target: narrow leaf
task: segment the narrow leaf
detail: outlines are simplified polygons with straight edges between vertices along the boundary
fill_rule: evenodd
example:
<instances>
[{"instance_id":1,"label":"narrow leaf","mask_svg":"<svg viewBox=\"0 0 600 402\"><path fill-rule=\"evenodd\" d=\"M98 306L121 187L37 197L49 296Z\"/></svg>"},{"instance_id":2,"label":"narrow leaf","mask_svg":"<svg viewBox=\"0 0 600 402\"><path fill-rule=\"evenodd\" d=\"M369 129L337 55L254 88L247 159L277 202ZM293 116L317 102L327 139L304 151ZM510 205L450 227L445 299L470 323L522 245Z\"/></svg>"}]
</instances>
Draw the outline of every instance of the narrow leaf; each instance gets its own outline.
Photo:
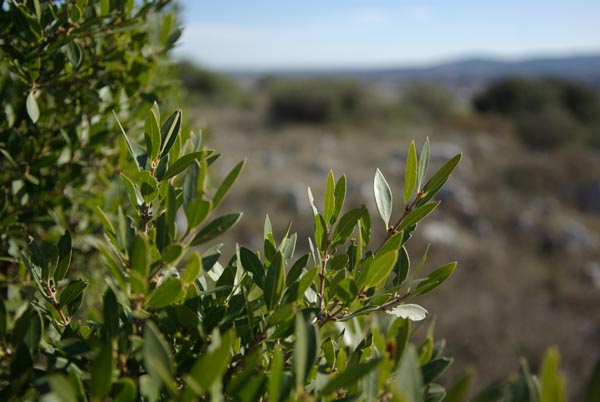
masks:
<instances>
[{"instance_id":1,"label":"narrow leaf","mask_svg":"<svg viewBox=\"0 0 600 402\"><path fill-rule=\"evenodd\" d=\"M277 251L270 265L266 271L264 290L264 297L267 308L272 310L277 303L278 303L282 293L285 281L284 272L284 264L281 252Z\"/></svg>"},{"instance_id":2,"label":"narrow leaf","mask_svg":"<svg viewBox=\"0 0 600 402\"><path fill-rule=\"evenodd\" d=\"M326 188L324 198L324 216L326 224L331 224L335 209L335 184L333 172L330 169L327 179L326 184Z\"/></svg>"},{"instance_id":3,"label":"narrow leaf","mask_svg":"<svg viewBox=\"0 0 600 402\"><path fill-rule=\"evenodd\" d=\"M67 273L70 264L72 253L72 249L70 232L67 230L64 234L60 239L57 246L58 250L58 260L57 267L54 273L54 278L55 282L59 282L60 280L64 279Z\"/></svg>"},{"instance_id":4,"label":"narrow leaf","mask_svg":"<svg viewBox=\"0 0 600 402\"><path fill-rule=\"evenodd\" d=\"M427 204L426 204L415 209L406 216L396 230L400 231L417 223L431 213L440 203L439 201Z\"/></svg>"},{"instance_id":5,"label":"narrow leaf","mask_svg":"<svg viewBox=\"0 0 600 402\"><path fill-rule=\"evenodd\" d=\"M344 204L346 193L346 176L342 175L338 181L335 186L334 196L335 200L335 205L333 217L332 216L333 221L337 220L340 214Z\"/></svg>"},{"instance_id":6,"label":"narrow leaf","mask_svg":"<svg viewBox=\"0 0 600 402\"><path fill-rule=\"evenodd\" d=\"M171 115L163 125L161 129L161 138L162 144L161 155L165 155L170 151L174 144L178 136L180 131L181 121L181 110L178 110Z\"/></svg>"},{"instance_id":7,"label":"narrow leaf","mask_svg":"<svg viewBox=\"0 0 600 402\"><path fill-rule=\"evenodd\" d=\"M178 278L169 278L169 279L152 291L146 299L145 304L148 308L154 309L158 309L166 307L173 303L179 298L182 288L182 281Z\"/></svg>"},{"instance_id":8,"label":"narrow leaf","mask_svg":"<svg viewBox=\"0 0 600 402\"><path fill-rule=\"evenodd\" d=\"M224 215L217 218L208 224L197 233L194 237L191 243L192 246L196 246L207 242L213 239L226 231L236 224L240 219L243 213L229 213L231 214Z\"/></svg>"},{"instance_id":9,"label":"narrow leaf","mask_svg":"<svg viewBox=\"0 0 600 402\"><path fill-rule=\"evenodd\" d=\"M159 117L155 113L154 109L154 105L156 105L155 101L153 107L149 111L146 118L145 123L145 129L144 131L146 143L146 150L152 162L158 159L160 154L161 142L160 126Z\"/></svg>"},{"instance_id":10,"label":"narrow leaf","mask_svg":"<svg viewBox=\"0 0 600 402\"><path fill-rule=\"evenodd\" d=\"M88 282L80 280L69 283L69 284L65 289L60 292L59 298L59 302L61 306L65 306L73 300L77 298L85 289L88 285Z\"/></svg>"},{"instance_id":11,"label":"narrow leaf","mask_svg":"<svg viewBox=\"0 0 600 402\"><path fill-rule=\"evenodd\" d=\"M420 283L415 290L416 294L424 294L429 292L440 285L442 283L453 273L456 268L457 264L456 262L451 262L439 268L433 272L425 278L426 280Z\"/></svg>"},{"instance_id":12,"label":"narrow leaf","mask_svg":"<svg viewBox=\"0 0 600 402\"><path fill-rule=\"evenodd\" d=\"M218 188L213 198L214 209L216 208L230 189L245 166L246 160L243 160L236 165L226 177Z\"/></svg>"},{"instance_id":13,"label":"narrow leaf","mask_svg":"<svg viewBox=\"0 0 600 402\"><path fill-rule=\"evenodd\" d=\"M147 321L144 329L143 340L143 354L144 366L146 370L150 375L154 382L163 382L170 390L174 390L175 386L172 377L172 361L170 349L167 343L157 327L152 321Z\"/></svg>"},{"instance_id":14,"label":"narrow leaf","mask_svg":"<svg viewBox=\"0 0 600 402\"><path fill-rule=\"evenodd\" d=\"M332 378L322 389L321 393L325 395L335 392L341 389L345 389L357 383L360 379L368 374L378 366L381 360L382 359L377 358L375 359L371 359L355 365L348 365L346 370Z\"/></svg>"},{"instance_id":15,"label":"narrow leaf","mask_svg":"<svg viewBox=\"0 0 600 402\"><path fill-rule=\"evenodd\" d=\"M112 344L106 343L97 353L92 363L90 386L90 393L93 398L97 400L104 400L109 393L111 388L112 382L113 357Z\"/></svg>"},{"instance_id":16,"label":"narrow leaf","mask_svg":"<svg viewBox=\"0 0 600 402\"><path fill-rule=\"evenodd\" d=\"M405 205L408 203L413 193L417 180L417 158L415 145L414 141L411 141L409 148L406 164L405 176L404 195L404 201Z\"/></svg>"},{"instance_id":17,"label":"narrow leaf","mask_svg":"<svg viewBox=\"0 0 600 402\"><path fill-rule=\"evenodd\" d=\"M445 163L434 175L423 187L423 191L428 200L432 198L439 190L448 179L450 175L454 170L459 162L463 154L459 154L454 157Z\"/></svg>"},{"instance_id":18,"label":"narrow leaf","mask_svg":"<svg viewBox=\"0 0 600 402\"><path fill-rule=\"evenodd\" d=\"M27 112L30 118L34 124L38 121L40 114L39 108L36 99L36 91L31 91L28 95L26 101L26 106Z\"/></svg>"},{"instance_id":19,"label":"narrow leaf","mask_svg":"<svg viewBox=\"0 0 600 402\"><path fill-rule=\"evenodd\" d=\"M167 169L166 173L162 176L161 181L166 181L182 172L193 162L200 159L206 155L206 152L193 152L188 154L187 154L178 159Z\"/></svg>"},{"instance_id":20,"label":"narrow leaf","mask_svg":"<svg viewBox=\"0 0 600 402\"><path fill-rule=\"evenodd\" d=\"M427 136L422 146L421 151L419 156L418 167L417 191L421 191L421 186L426 175L428 169L430 157L430 144L429 139Z\"/></svg>"},{"instance_id":21,"label":"narrow leaf","mask_svg":"<svg viewBox=\"0 0 600 402\"><path fill-rule=\"evenodd\" d=\"M389 222L391 217L393 200L392 194L389 186L383 175L379 169L377 169L374 180L374 193L377 207L378 211L386 226L386 230L389 226Z\"/></svg>"}]
</instances>

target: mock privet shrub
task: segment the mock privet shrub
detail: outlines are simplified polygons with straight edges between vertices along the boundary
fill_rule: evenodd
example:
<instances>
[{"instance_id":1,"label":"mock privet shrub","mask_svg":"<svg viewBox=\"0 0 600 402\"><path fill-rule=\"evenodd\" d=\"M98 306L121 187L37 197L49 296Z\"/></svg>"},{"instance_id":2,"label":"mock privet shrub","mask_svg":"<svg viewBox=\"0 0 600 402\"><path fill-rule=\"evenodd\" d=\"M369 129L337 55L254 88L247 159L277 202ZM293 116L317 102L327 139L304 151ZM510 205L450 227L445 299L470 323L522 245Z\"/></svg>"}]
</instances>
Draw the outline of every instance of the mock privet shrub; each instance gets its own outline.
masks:
<instances>
[{"instance_id":1,"label":"mock privet shrub","mask_svg":"<svg viewBox=\"0 0 600 402\"><path fill-rule=\"evenodd\" d=\"M91 229L89 208L98 203L96 195L107 190L101 174L117 163L118 153L114 147L114 123L108 118L113 110L128 121L138 122L156 97L168 94L174 83L164 74L166 57L180 33L173 13L169 12L168 0L136 2L132 0L104 1L73 0L63 1L1 1L0 5L0 148L0 247L0 264L11 268L30 231L46 232L58 224L84 233Z\"/></svg>"},{"instance_id":2,"label":"mock privet shrub","mask_svg":"<svg viewBox=\"0 0 600 402\"><path fill-rule=\"evenodd\" d=\"M420 300L448 279L457 267L455 261L436 268L427 264L427 254L411 258L406 247L419 223L440 205L435 198L462 157L457 154L432 175L428 175L430 141L426 140L418 153L413 141L409 145L404 186L393 191L381 171L375 170L373 190L379 218L373 225L366 206L346 207L346 178L328 174L323 202L316 202L308 191L314 218L314 234L308 241L310 252L296 256L297 237L289 226L281 237L274 233L268 216L260 233L265 247L255 252L238 244L234 255L223 259L216 238L236 224L242 213L221 213L218 208L245 166L242 160L217 186L209 186L210 168L219 161L219 154L205 146L202 135L182 132L182 116L179 110L164 119L155 103L146 115L143 137L121 130L131 162L118 179L124 182L131 205L97 210L106 241L93 243L102 256L102 264L88 269L103 270L105 283L89 283L68 275L74 239L68 231L51 247L32 237L27 250L22 250L20 263L27 271L25 282L7 284L9 299L0 301L0 400L120 401L199 400L285 401L316 400L459 401L466 399L471 376L468 371L447 389L436 381L453 361L444 352L445 341L434 339L434 324ZM564 385L557 368L558 352L549 350L538 380L523 361L519 374L484 391L473 400L563 401ZM82 303L88 289L106 289L97 308ZM386 233L381 244L371 241L374 230ZM416 323L428 320L423 332Z\"/></svg>"}]
</instances>

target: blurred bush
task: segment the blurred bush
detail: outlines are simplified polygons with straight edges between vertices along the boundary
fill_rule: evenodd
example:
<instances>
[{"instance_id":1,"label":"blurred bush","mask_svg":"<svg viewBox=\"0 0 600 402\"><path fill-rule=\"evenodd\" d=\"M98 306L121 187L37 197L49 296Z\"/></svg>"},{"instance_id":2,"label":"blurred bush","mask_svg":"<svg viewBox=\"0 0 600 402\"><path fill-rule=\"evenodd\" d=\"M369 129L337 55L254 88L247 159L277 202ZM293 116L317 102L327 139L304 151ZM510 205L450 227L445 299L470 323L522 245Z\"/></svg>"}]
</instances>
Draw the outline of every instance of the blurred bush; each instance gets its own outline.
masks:
<instances>
[{"instance_id":1,"label":"blurred bush","mask_svg":"<svg viewBox=\"0 0 600 402\"><path fill-rule=\"evenodd\" d=\"M506 78L493 83L486 89L474 97L473 106L478 112L496 114L508 118L516 128L521 139L525 144L533 148L552 149L583 138L590 144L599 144L600 96L592 89L581 83L557 78L534 79L516 78Z\"/></svg>"},{"instance_id":2,"label":"blurred bush","mask_svg":"<svg viewBox=\"0 0 600 402\"><path fill-rule=\"evenodd\" d=\"M177 63L177 71L180 79L184 87L192 97L213 103L237 103L241 101L243 97L242 91L235 81L221 74L198 65L188 60L183 60Z\"/></svg>"},{"instance_id":3,"label":"blurred bush","mask_svg":"<svg viewBox=\"0 0 600 402\"><path fill-rule=\"evenodd\" d=\"M369 95L367 90L364 86L357 82L345 80L309 80L287 81L272 79L264 83L269 94L268 117L269 121L276 124L296 123L313 124L320 124L338 122L345 120L359 118L367 114L367 99Z\"/></svg>"},{"instance_id":4,"label":"blurred bush","mask_svg":"<svg viewBox=\"0 0 600 402\"><path fill-rule=\"evenodd\" d=\"M402 91L401 96L400 106L404 109L404 113L421 122L446 123L452 120L457 114L456 100L450 92L444 88L437 85L424 83L420 84L414 84L407 87Z\"/></svg>"}]
</instances>

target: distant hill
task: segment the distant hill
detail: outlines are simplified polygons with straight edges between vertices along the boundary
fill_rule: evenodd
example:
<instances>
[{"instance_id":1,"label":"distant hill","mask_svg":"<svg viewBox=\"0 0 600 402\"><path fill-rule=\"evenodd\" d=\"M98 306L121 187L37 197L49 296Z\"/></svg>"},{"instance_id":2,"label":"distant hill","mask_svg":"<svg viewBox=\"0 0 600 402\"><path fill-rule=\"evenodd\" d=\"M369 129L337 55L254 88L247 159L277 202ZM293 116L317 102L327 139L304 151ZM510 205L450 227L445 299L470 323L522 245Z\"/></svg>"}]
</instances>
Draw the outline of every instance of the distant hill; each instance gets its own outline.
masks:
<instances>
[{"instance_id":1,"label":"distant hill","mask_svg":"<svg viewBox=\"0 0 600 402\"><path fill-rule=\"evenodd\" d=\"M321 70L273 71L259 73L255 72L249 73L242 72L232 73L235 78L247 80L267 75L289 78L341 77L358 79L369 82L379 87L400 86L408 83L423 82L433 83L454 89L470 91L479 88L493 80L506 76L517 76L534 77L553 76L568 78L583 81L600 90L600 54L579 56L531 58L514 61L507 61L491 58L467 58L423 67L372 69Z\"/></svg>"}]
</instances>

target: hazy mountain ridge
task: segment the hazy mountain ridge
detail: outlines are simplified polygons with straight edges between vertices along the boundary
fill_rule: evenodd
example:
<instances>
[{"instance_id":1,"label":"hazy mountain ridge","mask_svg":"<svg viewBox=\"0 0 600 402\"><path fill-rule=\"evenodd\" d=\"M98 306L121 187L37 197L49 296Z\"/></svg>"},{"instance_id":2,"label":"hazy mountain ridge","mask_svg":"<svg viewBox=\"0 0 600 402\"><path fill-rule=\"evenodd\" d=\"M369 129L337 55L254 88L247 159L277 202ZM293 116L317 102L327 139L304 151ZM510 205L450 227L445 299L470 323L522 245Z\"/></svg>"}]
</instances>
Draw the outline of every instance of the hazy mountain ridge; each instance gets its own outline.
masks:
<instances>
[{"instance_id":1,"label":"hazy mountain ridge","mask_svg":"<svg viewBox=\"0 0 600 402\"><path fill-rule=\"evenodd\" d=\"M231 72L227 74L239 80L251 80L266 75L292 79L309 78L327 78L331 77L357 79L370 82L376 85L400 85L417 82L429 82L457 89L468 89L477 88L503 76L516 76L535 77L554 76L579 80L589 84L600 90L600 54L562 57L539 57L508 61L490 57L465 58L449 62L420 67L368 69L278 70L256 72Z\"/></svg>"}]
</instances>

